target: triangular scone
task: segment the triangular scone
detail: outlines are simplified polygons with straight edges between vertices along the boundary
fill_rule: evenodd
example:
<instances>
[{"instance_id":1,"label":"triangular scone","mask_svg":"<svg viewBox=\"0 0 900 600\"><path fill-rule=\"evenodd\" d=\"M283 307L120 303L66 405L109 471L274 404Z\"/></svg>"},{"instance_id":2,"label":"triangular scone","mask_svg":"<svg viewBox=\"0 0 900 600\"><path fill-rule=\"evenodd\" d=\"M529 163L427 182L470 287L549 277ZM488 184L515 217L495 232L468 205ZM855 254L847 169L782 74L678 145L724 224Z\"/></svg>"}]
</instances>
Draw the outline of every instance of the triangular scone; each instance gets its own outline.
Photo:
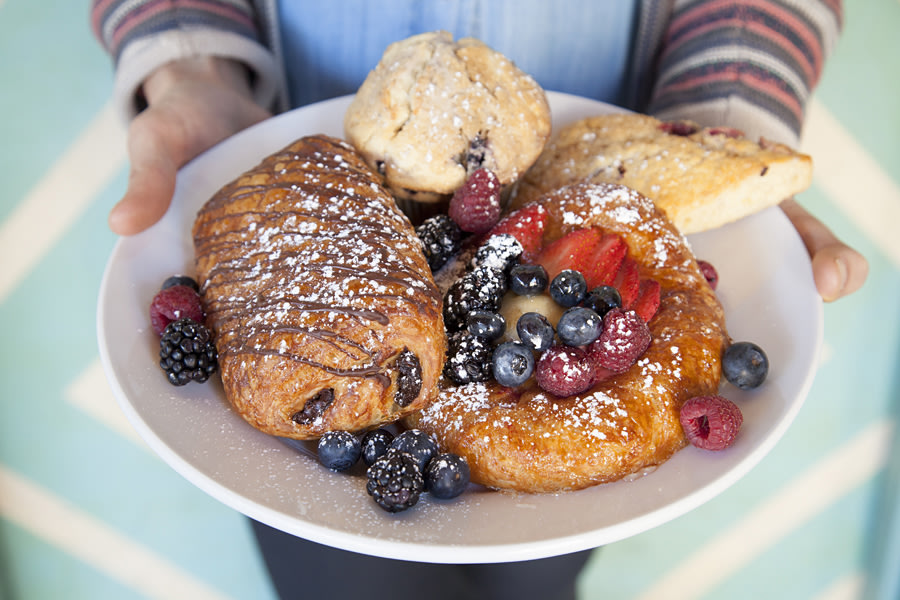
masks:
<instances>
[{"instance_id":1,"label":"triangular scone","mask_svg":"<svg viewBox=\"0 0 900 600\"><path fill-rule=\"evenodd\" d=\"M812 159L787 146L762 139L758 142L745 139L739 131L726 128L703 128L691 122L664 122L646 115L627 113L596 116L578 121L560 130L514 190L511 202L513 207L521 206L543 194L568 184L581 181L618 183L635 189L652 199L684 234L708 230L750 215L802 191L810 185L812 174Z\"/></svg>"}]
</instances>

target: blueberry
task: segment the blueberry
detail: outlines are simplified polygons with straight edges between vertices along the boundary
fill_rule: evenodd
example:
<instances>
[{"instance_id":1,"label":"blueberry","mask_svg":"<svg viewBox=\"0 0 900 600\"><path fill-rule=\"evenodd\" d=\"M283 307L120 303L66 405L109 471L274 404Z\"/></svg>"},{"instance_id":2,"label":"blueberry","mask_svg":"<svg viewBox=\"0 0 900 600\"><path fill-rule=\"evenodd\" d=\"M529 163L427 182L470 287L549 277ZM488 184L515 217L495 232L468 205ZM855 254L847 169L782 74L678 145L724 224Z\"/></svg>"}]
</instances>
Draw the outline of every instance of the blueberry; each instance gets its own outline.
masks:
<instances>
[{"instance_id":1,"label":"blueberry","mask_svg":"<svg viewBox=\"0 0 900 600\"><path fill-rule=\"evenodd\" d=\"M390 447L406 453L413 457L416 461L421 472L423 472L427 464L438 452L437 444L430 435L421 430L415 429L410 429L403 432L396 436L392 442Z\"/></svg>"},{"instance_id":2,"label":"blueberry","mask_svg":"<svg viewBox=\"0 0 900 600\"><path fill-rule=\"evenodd\" d=\"M521 342L511 341L499 345L493 352L493 374L496 381L501 385L508 387L516 387L524 383L533 374L535 362L532 350Z\"/></svg>"},{"instance_id":3,"label":"blueberry","mask_svg":"<svg viewBox=\"0 0 900 600\"><path fill-rule=\"evenodd\" d=\"M547 288L548 282L548 275L544 267L540 265L520 264L513 267L510 272L508 285L510 290L519 295L530 296L540 294Z\"/></svg>"},{"instance_id":4,"label":"blueberry","mask_svg":"<svg viewBox=\"0 0 900 600\"><path fill-rule=\"evenodd\" d=\"M437 456L428 463L425 473L425 488L433 497L441 499L449 499L457 497L466 489L470 479L470 470L464 458L451 453L445 453Z\"/></svg>"},{"instance_id":5,"label":"blueberry","mask_svg":"<svg viewBox=\"0 0 900 600\"><path fill-rule=\"evenodd\" d=\"M595 311L599 316L603 317L610 309L622 307L622 302L621 295L615 287L607 285L603 285L590 290L587 294L582 303L585 307Z\"/></svg>"},{"instance_id":6,"label":"blueberry","mask_svg":"<svg viewBox=\"0 0 900 600\"><path fill-rule=\"evenodd\" d=\"M734 342L724 352L722 358L722 367L725 378L731 383L741 389L751 389L760 386L767 377L769 363L765 352L757 345L751 342Z\"/></svg>"},{"instance_id":7,"label":"blueberry","mask_svg":"<svg viewBox=\"0 0 900 600\"><path fill-rule=\"evenodd\" d=\"M587 288L584 276L580 272L570 269L566 269L557 274L550 283L549 289L551 297L561 306L568 308L579 304L585 296Z\"/></svg>"},{"instance_id":8,"label":"blueberry","mask_svg":"<svg viewBox=\"0 0 900 600\"><path fill-rule=\"evenodd\" d=\"M358 438L348 431L329 431L322 435L317 446L319 462L325 467L335 471L343 471L349 469L359 460L361 453L361 444Z\"/></svg>"},{"instance_id":9,"label":"blueberry","mask_svg":"<svg viewBox=\"0 0 900 600\"><path fill-rule=\"evenodd\" d=\"M553 327L545 316L536 312L526 312L520 316L515 327L520 340L529 348L538 351L543 351L549 348L554 339L554 332Z\"/></svg>"},{"instance_id":10,"label":"blueberry","mask_svg":"<svg viewBox=\"0 0 900 600\"><path fill-rule=\"evenodd\" d=\"M190 276L182 275L173 275L166 279L161 286L161 289L166 289L178 285L182 285L190 287L195 291L199 291L199 287L197 281Z\"/></svg>"},{"instance_id":11,"label":"blueberry","mask_svg":"<svg viewBox=\"0 0 900 600\"><path fill-rule=\"evenodd\" d=\"M603 328L603 319L593 309L578 306L567 309L560 318L557 327L557 334L562 342L570 346L582 346L591 343L599 337Z\"/></svg>"},{"instance_id":12,"label":"blueberry","mask_svg":"<svg viewBox=\"0 0 900 600\"><path fill-rule=\"evenodd\" d=\"M370 466L382 455L386 452L395 436L389 431L382 428L369 431L365 434L361 441L361 451L362 457L366 465Z\"/></svg>"},{"instance_id":13,"label":"blueberry","mask_svg":"<svg viewBox=\"0 0 900 600\"><path fill-rule=\"evenodd\" d=\"M491 341L496 339L503 335L506 329L506 323L504 318L499 314L494 312L483 310L476 310L470 312L467 317L467 330L473 335Z\"/></svg>"}]
</instances>

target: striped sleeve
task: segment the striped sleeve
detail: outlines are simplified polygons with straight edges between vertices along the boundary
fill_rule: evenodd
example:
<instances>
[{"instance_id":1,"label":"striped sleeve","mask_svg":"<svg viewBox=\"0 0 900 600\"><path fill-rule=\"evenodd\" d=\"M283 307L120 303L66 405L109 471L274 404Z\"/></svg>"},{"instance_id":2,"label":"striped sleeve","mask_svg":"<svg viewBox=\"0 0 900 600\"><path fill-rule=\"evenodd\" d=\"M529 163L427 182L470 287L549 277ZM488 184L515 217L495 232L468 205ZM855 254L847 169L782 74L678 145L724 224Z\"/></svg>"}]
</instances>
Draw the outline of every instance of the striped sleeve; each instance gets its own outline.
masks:
<instances>
[{"instance_id":1,"label":"striped sleeve","mask_svg":"<svg viewBox=\"0 0 900 600\"><path fill-rule=\"evenodd\" d=\"M842 8L839 0L678 0L665 36L658 64L658 72L648 111L661 119L690 119L709 126L726 125L744 130L748 135L765 137L793 145L797 143L802 126L806 103L821 74L825 57L835 44L842 25Z\"/></svg>"},{"instance_id":2,"label":"striped sleeve","mask_svg":"<svg viewBox=\"0 0 900 600\"><path fill-rule=\"evenodd\" d=\"M255 41L259 40L252 7L246 0L93 0L91 12L91 23L94 34L117 64L123 49L131 42L137 39L176 29L209 28L231 32Z\"/></svg>"},{"instance_id":3,"label":"striped sleeve","mask_svg":"<svg viewBox=\"0 0 900 600\"><path fill-rule=\"evenodd\" d=\"M216 56L243 62L251 72L254 96L259 104L268 108L280 108L283 103L284 86L281 70L272 51L265 46L254 3L249 0L92 0L90 17L93 33L115 63L114 100L121 114L127 119L133 117L142 107L141 85L154 70L171 61L198 56Z\"/></svg>"}]
</instances>

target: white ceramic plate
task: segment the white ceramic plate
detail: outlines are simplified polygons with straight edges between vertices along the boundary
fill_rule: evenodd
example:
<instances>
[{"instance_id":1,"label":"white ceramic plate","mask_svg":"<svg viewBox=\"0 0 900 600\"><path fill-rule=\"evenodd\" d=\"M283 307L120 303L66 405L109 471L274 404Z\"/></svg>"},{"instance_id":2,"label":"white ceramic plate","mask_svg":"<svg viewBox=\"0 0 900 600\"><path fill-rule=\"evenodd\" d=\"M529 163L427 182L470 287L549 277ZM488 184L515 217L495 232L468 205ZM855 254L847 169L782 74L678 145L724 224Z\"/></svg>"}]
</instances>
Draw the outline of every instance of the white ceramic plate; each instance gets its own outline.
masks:
<instances>
[{"instance_id":1,"label":"white ceramic plate","mask_svg":"<svg viewBox=\"0 0 900 600\"><path fill-rule=\"evenodd\" d=\"M767 351L772 366L765 386L748 394L726 384L722 392L740 405L746 420L734 447L716 454L689 447L642 479L554 495L498 493L477 488L452 501L435 501L426 494L415 508L394 516L379 509L364 491L364 476L328 472L312 457L252 428L230 409L218 380L175 388L168 383L157 366L158 341L148 321L148 307L161 282L172 273L192 273L193 255L190 231L197 209L220 187L270 153L309 133L342 134L342 117L350 98L340 98L289 112L240 133L197 158L180 172L172 206L162 221L143 234L119 240L109 260L98 299L98 335L102 362L117 400L140 435L174 469L209 495L250 517L290 533L331 546L382 557L445 563L488 563L540 558L604 545L643 532L695 509L739 480L771 450L796 416L811 386L823 333L823 310L812 281L808 257L794 230L779 209L774 208L720 229L690 237L697 256L713 263L721 273L719 290L733 338L756 341ZM555 127L585 116L618 109L583 98L550 93Z\"/></svg>"}]
</instances>

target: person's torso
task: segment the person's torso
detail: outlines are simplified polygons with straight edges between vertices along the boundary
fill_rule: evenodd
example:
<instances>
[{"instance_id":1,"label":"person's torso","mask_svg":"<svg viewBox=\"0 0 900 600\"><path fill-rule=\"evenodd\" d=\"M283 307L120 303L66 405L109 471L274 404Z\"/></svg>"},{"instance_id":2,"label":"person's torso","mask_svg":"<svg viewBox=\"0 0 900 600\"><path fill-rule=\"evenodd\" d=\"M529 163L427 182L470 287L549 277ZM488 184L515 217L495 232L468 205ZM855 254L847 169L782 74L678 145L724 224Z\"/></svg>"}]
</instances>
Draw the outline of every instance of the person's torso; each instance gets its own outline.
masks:
<instances>
[{"instance_id":1,"label":"person's torso","mask_svg":"<svg viewBox=\"0 0 900 600\"><path fill-rule=\"evenodd\" d=\"M389 44L414 34L441 29L448 31L456 38L467 36L476 37L508 57L546 89L571 93L616 103L625 76L636 14L635 0L452 0L321 0L317 2L279 1L280 29L291 103L295 106L355 92Z\"/></svg>"}]
</instances>

